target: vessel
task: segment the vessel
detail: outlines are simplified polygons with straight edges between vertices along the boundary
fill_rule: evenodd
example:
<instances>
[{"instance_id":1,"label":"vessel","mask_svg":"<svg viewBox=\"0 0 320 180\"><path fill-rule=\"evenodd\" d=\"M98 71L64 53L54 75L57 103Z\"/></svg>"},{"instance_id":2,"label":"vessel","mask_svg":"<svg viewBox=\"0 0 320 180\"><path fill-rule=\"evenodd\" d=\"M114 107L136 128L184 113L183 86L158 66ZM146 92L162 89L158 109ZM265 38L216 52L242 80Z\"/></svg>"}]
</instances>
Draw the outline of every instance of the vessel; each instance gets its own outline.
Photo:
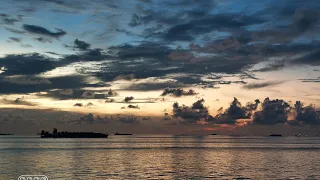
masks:
<instances>
[{"instance_id":1,"label":"vessel","mask_svg":"<svg viewBox=\"0 0 320 180\"><path fill-rule=\"evenodd\" d=\"M269 136L273 136L278 137L283 135L280 134L269 134Z\"/></svg>"},{"instance_id":2,"label":"vessel","mask_svg":"<svg viewBox=\"0 0 320 180\"><path fill-rule=\"evenodd\" d=\"M115 132L114 135L133 135L130 133L121 133Z\"/></svg>"}]
</instances>

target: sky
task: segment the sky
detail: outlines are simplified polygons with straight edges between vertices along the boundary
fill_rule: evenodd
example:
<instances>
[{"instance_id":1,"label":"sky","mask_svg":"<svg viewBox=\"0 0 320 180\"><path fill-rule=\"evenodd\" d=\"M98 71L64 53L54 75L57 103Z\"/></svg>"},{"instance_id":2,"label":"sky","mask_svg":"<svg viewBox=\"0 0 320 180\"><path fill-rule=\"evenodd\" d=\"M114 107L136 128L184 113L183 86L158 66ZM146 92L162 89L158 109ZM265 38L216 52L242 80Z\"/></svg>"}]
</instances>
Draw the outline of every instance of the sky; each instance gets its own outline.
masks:
<instances>
[{"instance_id":1,"label":"sky","mask_svg":"<svg viewBox=\"0 0 320 180\"><path fill-rule=\"evenodd\" d=\"M101 0L1 0L0 12L0 133L35 134L42 129L49 130L56 126L58 130L111 132L122 131L144 134L206 134L211 133L257 135L273 133L293 134L302 133L315 135L319 132L320 118L320 11L320 1L284 0L280 1L274 0L257 1L253 0L107 0Z\"/></svg>"}]
</instances>

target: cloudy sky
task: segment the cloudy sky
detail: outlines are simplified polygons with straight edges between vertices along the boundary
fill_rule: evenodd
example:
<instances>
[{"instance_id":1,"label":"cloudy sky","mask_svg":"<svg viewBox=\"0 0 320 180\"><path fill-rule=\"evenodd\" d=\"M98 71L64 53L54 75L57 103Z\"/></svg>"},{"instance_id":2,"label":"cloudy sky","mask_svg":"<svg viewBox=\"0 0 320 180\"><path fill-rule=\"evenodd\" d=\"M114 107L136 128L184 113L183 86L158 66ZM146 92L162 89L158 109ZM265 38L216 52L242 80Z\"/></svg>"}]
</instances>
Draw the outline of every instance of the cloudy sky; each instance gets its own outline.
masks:
<instances>
[{"instance_id":1,"label":"cloudy sky","mask_svg":"<svg viewBox=\"0 0 320 180\"><path fill-rule=\"evenodd\" d=\"M284 0L267 0L263 1L247 0L110 0L31 0L1 0L0 12L0 132L27 133L35 133L42 129L56 127L64 130L127 131L138 133L174 133L206 134L212 131L229 134L241 134L314 132L319 130L320 84L320 1Z\"/></svg>"}]
</instances>

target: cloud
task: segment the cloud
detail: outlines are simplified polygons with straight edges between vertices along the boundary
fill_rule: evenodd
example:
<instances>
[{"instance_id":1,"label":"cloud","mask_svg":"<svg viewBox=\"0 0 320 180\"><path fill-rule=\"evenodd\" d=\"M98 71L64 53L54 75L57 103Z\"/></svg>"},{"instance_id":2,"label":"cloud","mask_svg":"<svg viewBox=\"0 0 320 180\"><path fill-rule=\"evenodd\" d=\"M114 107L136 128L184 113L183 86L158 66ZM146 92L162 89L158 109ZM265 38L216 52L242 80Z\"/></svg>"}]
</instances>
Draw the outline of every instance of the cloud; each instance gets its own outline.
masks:
<instances>
[{"instance_id":1,"label":"cloud","mask_svg":"<svg viewBox=\"0 0 320 180\"><path fill-rule=\"evenodd\" d=\"M58 55L59 57L60 54L53 52L47 51L49 52L45 52L45 53L54 55Z\"/></svg>"},{"instance_id":2,"label":"cloud","mask_svg":"<svg viewBox=\"0 0 320 180\"><path fill-rule=\"evenodd\" d=\"M236 124L237 120L240 119L247 119L251 118L251 112L256 109L260 101L256 100L256 101L254 104L250 103L247 104L247 106L242 106L240 102L239 102L237 98L234 98L229 107L223 112L223 110L221 107L218 111L217 115L215 116L209 116L207 120L206 118L206 121L214 124Z\"/></svg>"},{"instance_id":3,"label":"cloud","mask_svg":"<svg viewBox=\"0 0 320 180\"><path fill-rule=\"evenodd\" d=\"M170 52L170 48L165 45L160 43L150 42L144 42L142 43L137 45L133 45L127 44L116 46L112 46L108 49L110 50L116 54L120 59L126 59L143 58L161 60L159 59L165 60L167 59Z\"/></svg>"},{"instance_id":4,"label":"cloud","mask_svg":"<svg viewBox=\"0 0 320 180\"><path fill-rule=\"evenodd\" d=\"M320 65L320 50L316 50L309 52L302 56L293 60L294 61L290 61L291 63L300 64L306 64L318 66Z\"/></svg>"},{"instance_id":5,"label":"cloud","mask_svg":"<svg viewBox=\"0 0 320 180\"><path fill-rule=\"evenodd\" d=\"M95 118L94 114L90 113L84 115L79 118L68 121L67 123L84 124L96 124L96 123L100 124L100 123L104 124L109 122L109 118L108 120L107 116L103 117L99 115L98 114Z\"/></svg>"},{"instance_id":6,"label":"cloud","mask_svg":"<svg viewBox=\"0 0 320 180\"><path fill-rule=\"evenodd\" d=\"M180 123L184 124L195 123L196 123L202 119L203 119L207 118L209 114L208 111L207 107L203 106L204 100L205 99L201 99L192 104L192 106L188 106L184 105L180 106L179 105L177 102L173 104L173 117L181 119Z\"/></svg>"},{"instance_id":7,"label":"cloud","mask_svg":"<svg viewBox=\"0 0 320 180\"><path fill-rule=\"evenodd\" d=\"M176 52L172 52L167 56L172 60L176 60L187 61L191 59L192 57L193 59L193 55L189 52L183 51L174 51Z\"/></svg>"},{"instance_id":8,"label":"cloud","mask_svg":"<svg viewBox=\"0 0 320 180\"><path fill-rule=\"evenodd\" d=\"M57 64L58 63L51 58L37 53L33 53L31 54L19 54L15 55L13 54L0 58L0 65L1 67L5 67L7 70L1 75L32 75L41 73L50 70L54 69L57 65Z\"/></svg>"},{"instance_id":9,"label":"cloud","mask_svg":"<svg viewBox=\"0 0 320 180\"><path fill-rule=\"evenodd\" d=\"M314 11L310 9L297 8L295 12L293 18L293 24L299 31L303 32L314 27L316 25L319 20L319 13L318 11Z\"/></svg>"},{"instance_id":10,"label":"cloud","mask_svg":"<svg viewBox=\"0 0 320 180\"><path fill-rule=\"evenodd\" d=\"M23 31L11 28L6 27L5 29L10 32L17 34L21 34L20 35L27 33L24 31Z\"/></svg>"},{"instance_id":11,"label":"cloud","mask_svg":"<svg viewBox=\"0 0 320 180\"><path fill-rule=\"evenodd\" d=\"M110 97L118 96L118 93L115 91L111 89L109 89L107 95L108 93L109 98Z\"/></svg>"},{"instance_id":12,"label":"cloud","mask_svg":"<svg viewBox=\"0 0 320 180\"><path fill-rule=\"evenodd\" d=\"M301 80L303 82L320 82L320 77L316 78L310 78L302 79L298 79Z\"/></svg>"},{"instance_id":13,"label":"cloud","mask_svg":"<svg viewBox=\"0 0 320 180\"><path fill-rule=\"evenodd\" d=\"M148 91L157 90L161 90L168 87L173 88L185 87L186 85L182 83L173 82L173 81L171 82L147 82L135 83L131 84L128 86L124 87L124 89L135 91Z\"/></svg>"},{"instance_id":14,"label":"cloud","mask_svg":"<svg viewBox=\"0 0 320 180\"><path fill-rule=\"evenodd\" d=\"M149 25L154 25L152 24L169 26L181 22L183 22L189 19L193 19L205 17L207 15L208 15L210 10L216 6L214 1L199 0L195 4L193 0L188 0L180 1L171 2L173 1L161 1L161 3L153 0L153 4L163 7L162 11L157 11L157 9L147 8L143 8L146 6L141 5L137 6L137 11L133 14L129 23L129 26L134 27L144 25L148 26ZM175 9L175 11L171 11L171 9Z\"/></svg>"},{"instance_id":15,"label":"cloud","mask_svg":"<svg viewBox=\"0 0 320 180\"><path fill-rule=\"evenodd\" d=\"M47 84L51 84L51 81L47 79L34 76L10 76L12 77L7 77L3 79L4 82L8 82L12 84L23 85L32 85Z\"/></svg>"},{"instance_id":16,"label":"cloud","mask_svg":"<svg viewBox=\"0 0 320 180\"><path fill-rule=\"evenodd\" d=\"M255 124L268 125L283 124L287 122L289 113L290 113L291 108L289 104L283 100L281 99L270 100L269 98L265 98L265 99L262 103L262 110L260 111L255 112L253 116L253 120L252 123Z\"/></svg>"},{"instance_id":17,"label":"cloud","mask_svg":"<svg viewBox=\"0 0 320 180\"><path fill-rule=\"evenodd\" d=\"M76 39L74 41L74 46L73 47L80 50L88 50L90 48L91 44L89 44L83 41Z\"/></svg>"},{"instance_id":18,"label":"cloud","mask_svg":"<svg viewBox=\"0 0 320 180\"><path fill-rule=\"evenodd\" d=\"M82 107L84 105L81 103L77 103L73 105L76 107Z\"/></svg>"},{"instance_id":19,"label":"cloud","mask_svg":"<svg viewBox=\"0 0 320 180\"><path fill-rule=\"evenodd\" d=\"M264 20L257 18L251 17L244 15L240 18L234 14L217 14L215 15L207 15L206 17L189 21L190 22L175 25L170 28L169 29L164 36L165 39L172 41L191 41L195 39L195 36L202 34L211 32L215 30L221 30L219 31L240 28L244 26L255 24L263 23L265 21Z\"/></svg>"},{"instance_id":20,"label":"cloud","mask_svg":"<svg viewBox=\"0 0 320 180\"><path fill-rule=\"evenodd\" d=\"M261 83L253 83L242 86L244 87L242 88L250 90L253 89L257 89L266 87L273 86L283 83L284 82L265 82Z\"/></svg>"},{"instance_id":21,"label":"cloud","mask_svg":"<svg viewBox=\"0 0 320 180\"><path fill-rule=\"evenodd\" d=\"M44 78L36 76L19 76L1 77L0 75L0 94L15 93L23 93L44 92L48 92L44 94L39 94L40 98L42 96L54 98L59 99L73 98L74 97L80 98L84 91L85 90L78 90L81 88L88 87L86 88L95 87L106 87L106 84L95 83L89 82L88 76L65 76L48 78ZM75 90L75 95L69 96L62 94L60 94L60 90L65 90L70 89ZM108 94L108 92L105 93ZM99 94L101 93L96 93ZM106 95L109 96L111 95Z\"/></svg>"},{"instance_id":22,"label":"cloud","mask_svg":"<svg viewBox=\"0 0 320 180\"><path fill-rule=\"evenodd\" d=\"M114 81L121 80L123 80L130 81L134 79L134 74L129 74L127 75L120 75L114 78Z\"/></svg>"},{"instance_id":23,"label":"cloud","mask_svg":"<svg viewBox=\"0 0 320 180\"><path fill-rule=\"evenodd\" d=\"M34 39L37 41L43 43L52 43L52 40L50 38L38 37Z\"/></svg>"},{"instance_id":24,"label":"cloud","mask_svg":"<svg viewBox=\"0 0 320 180\"><path fill-rule=\"evenodd\" d=\"M10 41L19 43L23 40L21 38L13 37L9 37L9 39Z\"/></svg>"},{"instance_id":25,"label":"cloud","mask_svg":"<svg viewBox=\"0 0 320 180\"><path fill-rule=\"evenodd\" d=\"M128 97L125 97L124 101L127 102L128 102L134 99L134 97L132 96Z\"/></svg>"},{"instance_id":26,"label":"cloud","mask_svg":"<svg viewBox=\"0 0 320 180\"><path fill-rule=\"evenodd\" d=\"M192 89L191 89L188 91L184 91L184 90L179 88L177 89L172 89L168 88L166 89L165 89L161 95L161 96L172 95L176 97L187 96L197 95L197 93Z\"/></svg>"},{"instance_id":27,"label":"cloud","mask_svg":"<svg viewBox=\"0 0 320 180\"><path fill-rule=\"evenodd\" d=\"M0 103L7 104L23 105L28 106L35 106L38 104L31 102L27 102L29 101L24 100L23 96L22 98L17 98L14 100L9 100L5 98L1 99L0 102Z\"/></svg>"},{"instance_id":28,"label":"cloud","mask_svg":"<svg viewBox=\"0 0 320 180\"><path fill-rule=\"evenodd\" d=\"M116 101L112 98L107 98L105 102L108 103L112 103Z\"/></svg>"},{"instance_id":29,"label":"cloud","mask_svg":"<svg viewBox=\"0 0 320 180\"><path fill-rule=\"evenodd\" d=\"M300 101L296 101L296 102L294 105L294 121L290 121L292 125L292 122L296 122L296 125L320 125L320 112L317 112L315 107L314 105L310 105L306 106L301 102Z\"/></svg>"},{"instance_id":30,"label":"cloud","mask_svg":"<svg viewBox=\"0 0 320 180\"><path fill-rule=\"evenodd\" d=\"M33 46L29 44L21 44L20 46L24 48L32 48Z\"/></svg>"},{"instance_id":31,"label":"cloud","mask_svg":"<svg viewBox=\"0 0 320 180\"><path fill-rule=\"evenodd\" d=\"M49 30L43 27L35 25L24 24L23 27L24 30L30 33L41 35L47 36L53 38L58 38L63 36L67 34L66 32L60 29L57 29L56 27L57 32L52 32Z\"/></svg>"},{"instance_id":32,"label":"cloud","mask_svg":"<svg viewBox=\"0 0 320 180\"><path fill-rule=\"evenodd\" d=\"M284 68L285 66L286 65L282 62L278 62L276 63L268 64L268 65L259 69L253 70L253 72L267 72L279 70Z\"/></svg>"},{"instance_id":33,"label":"cloud","mask_svg":"<svg viewBox=\"0 0 320 180\"><path fill-rule=\"evenodd\" d=\"M58 90L53 90L49 91L45 94L44 94L40 96L50 97L52 98L64 100L65 99L106 99L109 97L113 97L115 93L109 93L110 92L110 90L107 92L97 92L89 90L75 89L60 89Z\"/></svg>"},{"instance_id":34,"label":"cloud","mask_svg":"<svg viewBox=\"0 0 320 180\"><path fill-rule=\"evenodd\" d=\"M140 108L137 104L136 106L134 105L130 105L132 104L128 105L128 108L135 109L140 109Z\"/></svg>"},{"instance_id":35,"label":"cloud","mask_svg":"<svg viewBox=\"0 0 320 180\"><path fill-rule=\"evenodd\" d=\"M139 118L133 115L128 115L130 116L118 116L117 119L119 121L122 123L127 124L138 124L141 122L137 119Z\"/></svg>"},{"instance_id":36,"label":"cloud","mask_svg":"<svg viewBox=\"0 0 320 180\"><path fill-rule=\"evenodd\" d=\"M17 22L21 21L20 20L16 18L14 18L7 14L1 13L0 14L0 24L13 25Z\"/></svg>"},{"instance_id":37,"label":"cloud","mask_svg":"<svg viewBox=\"0 0 320 180\"><path fill-rule=\"evenodd\" d=\"M105 54L102 50L103 49L96 48L98 49L90 49L86 51L82 52L78 54L76 54L66 55L63 60L66 64L67 63L86 61L100 61L104 60L108 58L111 59L115 57L110 57L110 56Z\"/></svg>"}]
</instances>

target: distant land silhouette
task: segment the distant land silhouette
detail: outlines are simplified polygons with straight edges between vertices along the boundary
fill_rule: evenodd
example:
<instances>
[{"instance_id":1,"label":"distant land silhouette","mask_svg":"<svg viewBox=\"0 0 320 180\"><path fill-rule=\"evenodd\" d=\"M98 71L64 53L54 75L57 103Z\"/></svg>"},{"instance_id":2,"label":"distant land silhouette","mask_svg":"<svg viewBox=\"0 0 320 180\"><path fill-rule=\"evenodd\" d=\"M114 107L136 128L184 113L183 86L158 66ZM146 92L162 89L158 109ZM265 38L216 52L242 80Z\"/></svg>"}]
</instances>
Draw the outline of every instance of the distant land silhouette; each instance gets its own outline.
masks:
<instances>
[{"instance_id":1,"label":"distant land silhouette","mask_svg":"<svg viewBox=\"0 0 320 180\"><path fill-rule=\"evenodd\" d=\"M52 134L47 131L43 131L42 129L40 136L41 134L41 138L107 138L108 136L108 134L97 133L91 132L68 132L66 131L58 132L56 128L54 128Z\"/></svg>"}]
</instances>

